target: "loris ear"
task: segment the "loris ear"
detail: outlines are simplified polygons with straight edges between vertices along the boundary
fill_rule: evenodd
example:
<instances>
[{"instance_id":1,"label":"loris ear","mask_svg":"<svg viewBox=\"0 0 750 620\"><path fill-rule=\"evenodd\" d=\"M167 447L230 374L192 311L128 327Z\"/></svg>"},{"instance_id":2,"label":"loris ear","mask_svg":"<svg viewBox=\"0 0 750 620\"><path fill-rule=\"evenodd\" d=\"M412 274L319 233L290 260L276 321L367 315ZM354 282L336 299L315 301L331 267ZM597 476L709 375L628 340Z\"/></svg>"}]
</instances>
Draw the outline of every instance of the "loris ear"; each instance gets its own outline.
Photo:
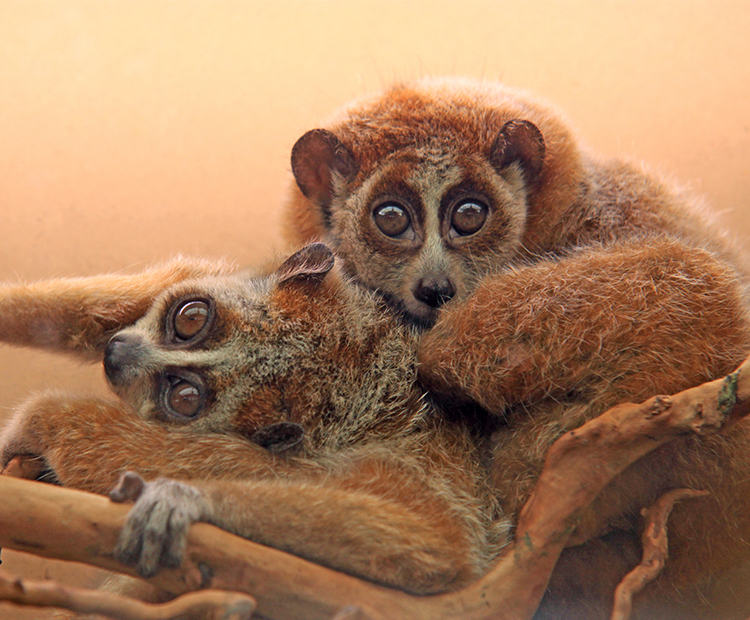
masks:
<instances>
[{"instance_id":1,"label":"loris ear","mask_svg":"<svg viewBox=\"0 0 750 620\"><path fill-rule=\"evenodd\" d=\"M292 149L291 160L292 170L299 188L304 196L320 204L326 205L333 198L334 182L334 176L338 176L347 182L356 175L357 165L353 156L347 147L330 131L323 129L314 129L304 134L295 144Z\"/></svg>"},{"instance_id":2,"label":"loris ear","mask_svg":"<svg viewBox=\"0 0 750 620\"><path fill-rule=\"evenodd\" d=\"M301 249L287 259L277 270L278 282L279 286L287 285L291 283L306 283L319 284L333 267L335 260L332 252L324 243L313 243Z\"/></svg>"},{"instance_id":3,"label":"loris ear","mask_svg":"<svg viewBox=\"0 0 750 620\"><path fill-rule=\"evenodd\" d=\"M538 179L541 173L544 161L545 151L545 143L541 131L530 121L516 119L506 122L501 129L491 149L490 162L499 172L513 163L518 162L522 169L527 185L533 185Z\"/></svg>"}]
</instances>

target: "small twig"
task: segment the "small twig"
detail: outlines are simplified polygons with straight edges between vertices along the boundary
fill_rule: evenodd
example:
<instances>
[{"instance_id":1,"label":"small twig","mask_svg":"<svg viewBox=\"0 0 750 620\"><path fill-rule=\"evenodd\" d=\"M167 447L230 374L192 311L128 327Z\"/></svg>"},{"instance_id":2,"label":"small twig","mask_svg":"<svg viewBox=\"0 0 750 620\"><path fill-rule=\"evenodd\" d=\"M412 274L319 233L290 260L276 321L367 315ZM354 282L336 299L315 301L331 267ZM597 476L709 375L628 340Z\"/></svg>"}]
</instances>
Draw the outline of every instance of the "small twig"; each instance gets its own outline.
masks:
<instances>
[{"instance_id":1,"label":"small twig","mask_svg":"<svg viewBox=\"0 0 750 620\"><path fill-rule=\"evenodd\" d=\"M646 526L642 535L643 551L643 557L641 563L626 575L618 586L615 592L615 600L611 620L629 620L632 609L632 597L639 592L659 575L663 568L668 555L668 546L667 521L673 507L676 502L683 499L708 495L707 491L702 491L687 489L675 489L661 496L653 506L643 509L642 513L646 521Z\"/></svg>"},{"instance_id":2,"label":"small twig","mask_svg":"<svg viewBox=\"0 0 750 620\"><path fill-rule=\"evenodd\" d=\"M53 607L65 609L78 613L94 613L106 616L115 620L172 620L187 614L201 613L206 614L213 620L249 620L256 606L254 599L244 594L215 590L206 590L185 594L169 602L160 604L150 604L101 591L64 586L52 581L29 581L14 577L5 571L0 571L0 600L26 606Z\"/></svg>"}]
</instances>

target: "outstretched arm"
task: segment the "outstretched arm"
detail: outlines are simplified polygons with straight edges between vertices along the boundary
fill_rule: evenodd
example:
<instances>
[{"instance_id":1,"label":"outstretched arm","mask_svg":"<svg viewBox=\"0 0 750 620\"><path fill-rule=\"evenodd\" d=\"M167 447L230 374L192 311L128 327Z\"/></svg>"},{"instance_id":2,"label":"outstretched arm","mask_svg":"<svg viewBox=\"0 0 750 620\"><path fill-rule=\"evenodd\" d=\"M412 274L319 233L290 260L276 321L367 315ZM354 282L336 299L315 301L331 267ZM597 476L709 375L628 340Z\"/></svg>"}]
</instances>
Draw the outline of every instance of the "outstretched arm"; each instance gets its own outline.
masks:
<instances>
[{"instance_id":1,"label":"outstretched arm","mask_svg":"<svg viewBox=\"0 0 750 620\"><path fill-rule=\"evenodd\" d=\"M666 239L651 239L580 251L567 257L546 260L487 278L470 297L446 308L435 327L419 343L420 378L431 390L454 397L459 393L499 415L510 405L533 402L548 397L564 400L577 397L583 403L606 394L606 402L598 403L600 411L624 399L645 398L652 393L671 393L725 374L743 360L750 348L750 333L741 278L733 267L708 252Z\"/></svg>"},{"instance_id":2,"label":"outstretched arm","mask_svg":"<svg viewBox=\"0 0 750 620\"><path fill-rule=\"evenodd\" d=\"M15 345L41 348L61 352L72 353L89 360L97 360L112 335L124 326L134 323L147 311L156 296L170 286L183 280L211 275L218 275L229 271L228 266L220 262L178 258L135 275L112 274L82 278L57 279L28 284L7 284L0 286L0 341Z\"/></svg>"}]
</instances>

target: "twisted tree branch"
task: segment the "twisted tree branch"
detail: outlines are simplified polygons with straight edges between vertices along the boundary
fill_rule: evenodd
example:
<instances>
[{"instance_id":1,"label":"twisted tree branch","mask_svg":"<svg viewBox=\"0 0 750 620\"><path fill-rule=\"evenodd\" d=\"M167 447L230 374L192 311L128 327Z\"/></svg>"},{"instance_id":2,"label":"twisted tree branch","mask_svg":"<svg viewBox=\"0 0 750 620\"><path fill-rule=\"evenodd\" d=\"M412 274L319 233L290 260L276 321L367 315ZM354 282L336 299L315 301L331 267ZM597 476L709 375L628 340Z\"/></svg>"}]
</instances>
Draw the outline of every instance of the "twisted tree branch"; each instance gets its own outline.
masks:
<instances>
[{"instance_id":1,"label":"twisted tree branch","mask_svg":"<svg viewBox=\"0 0 750 620\"><path fill-rule=\"evenodd\" d=\"M341 617L363 617L373 620L523 620L533 617L557 559L578 525L582 511L612 479L639 458L680 434L712 435L750 412L750 359L727 377L673 395L653 397L641 404L622 404L564 436L553 445L534 493L520 515L516 541L508 547L487 576L461 591L421 598L369 583L240 538L203 523L196 524L190 529L187 558L182 568L164 571L150 581L173 594L208 587L246 592L256 597L260 614L278 620L329 620L337 614ZM67 489L0 476L0 546L56 558L79 561L133 575L132 570L115 562L111 552L129 507L110 503L106 498ZM344 610L352 604L360 609Z\"/></svg>"},{"instance_id":2,"label":"twisted tree branch","mask_svg":"<svg viewBox=\"0 0 750 620\"><path fill-rule=\"evenodd\" d=\"M611 620L629 620L631 613L633 596L639 592L649 583L655 579L662 570L668 556L667 520L675 503L679 500L707 495L707 492L688 489L675 489L663 495L653 506L642 511L646 524L642 537L644 550L642 562L626 575L615 591L615 600Z\"/></svg>"}]
</instances>

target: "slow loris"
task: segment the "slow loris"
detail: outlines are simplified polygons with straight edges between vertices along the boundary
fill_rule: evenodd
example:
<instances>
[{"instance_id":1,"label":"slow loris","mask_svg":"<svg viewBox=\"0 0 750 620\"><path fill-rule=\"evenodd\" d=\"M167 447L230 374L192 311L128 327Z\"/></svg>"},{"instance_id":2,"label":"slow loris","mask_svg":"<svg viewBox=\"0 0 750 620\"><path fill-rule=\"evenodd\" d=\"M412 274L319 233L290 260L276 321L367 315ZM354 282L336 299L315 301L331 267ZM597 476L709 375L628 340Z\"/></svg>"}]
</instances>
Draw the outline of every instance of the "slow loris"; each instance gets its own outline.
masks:
<instances>
[{"instance_id":1,"label":"slow loris","mask_svg":"<svg viewBox=\"0 0 750 620\"><path fill-rule=\"evenodd\" d=\"M33 398L19 410L0 440L0 469L17 457L41 459L37 477L91 492L107 493L127 469L149 480L132 513L118 552L120 559L137 565L144 576L181 561L188 524L199 519L254 540L368 579L420 594L455 589L482 575L508 538L508 521L497 508L481 458L482 444L464 428L444 424L438 409L425 400L416 379L415 333L398 323L375 296L340 275L329 248L317 243L298 251L269 275L230 274L220 265L182 260L132 276L108 276L0 286L0 340L104 359L105 372L118 401L50 394Z\"/></svg>"}]
</instances>

